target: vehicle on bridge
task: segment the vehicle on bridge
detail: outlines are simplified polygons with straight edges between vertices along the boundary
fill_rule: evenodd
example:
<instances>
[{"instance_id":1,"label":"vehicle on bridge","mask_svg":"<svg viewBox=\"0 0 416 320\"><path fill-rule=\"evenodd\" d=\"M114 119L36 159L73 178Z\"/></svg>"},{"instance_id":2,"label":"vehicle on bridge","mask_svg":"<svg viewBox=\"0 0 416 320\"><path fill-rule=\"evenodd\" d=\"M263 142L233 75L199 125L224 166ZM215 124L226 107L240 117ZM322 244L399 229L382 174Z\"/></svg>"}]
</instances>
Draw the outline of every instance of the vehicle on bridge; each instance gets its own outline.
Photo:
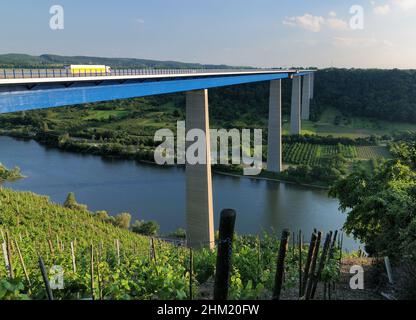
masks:
<instances>
[{"instance_id":1,"label":"vehicle on bridge","mask_svg":"<svg viewBox=\"0 0 416 320\"><path fill-rule=\"evenodd\" d=\"M93 75L98 74L111 74L112 70L111 67L103 65L72 65L65 67L65 69L70 71L72 75L87 74Z\"/></svg>"}]
</instances>

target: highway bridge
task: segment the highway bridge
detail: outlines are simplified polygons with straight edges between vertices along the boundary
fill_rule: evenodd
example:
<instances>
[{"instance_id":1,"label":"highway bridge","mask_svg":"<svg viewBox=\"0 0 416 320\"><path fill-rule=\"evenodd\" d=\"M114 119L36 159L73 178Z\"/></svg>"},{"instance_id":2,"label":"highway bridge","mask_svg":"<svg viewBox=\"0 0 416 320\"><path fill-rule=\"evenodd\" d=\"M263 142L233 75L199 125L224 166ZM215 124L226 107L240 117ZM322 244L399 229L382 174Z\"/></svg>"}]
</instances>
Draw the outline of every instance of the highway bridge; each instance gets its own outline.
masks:
<instances>
[{"instance_id":1,"label":"highway bridge","mask_svg":"<svg viewBox=\"0 0 416 320\"><path fill-rule=\"evenodd\" d=\"M92 73L71 74L67 69L0 69L0 113L6 113L65 106L180 92L186 92L186 130L198 128L205 132L207 153L206 165L186 165L187 223L187 241L193 248L208 244L214 245L214 229L210 147L208 89L212 88L267 81L270 83L268 139L268 153L267 170L274 172L282 172L282 91L281 82L284 78L292 81L291 120L291 134L301 134L301 119L309 120L310 102L314 93L314 70L248 69L215 70L211 69L175 69L113 70L109 73L96 74Z\"/></svg>"}]
</instances>

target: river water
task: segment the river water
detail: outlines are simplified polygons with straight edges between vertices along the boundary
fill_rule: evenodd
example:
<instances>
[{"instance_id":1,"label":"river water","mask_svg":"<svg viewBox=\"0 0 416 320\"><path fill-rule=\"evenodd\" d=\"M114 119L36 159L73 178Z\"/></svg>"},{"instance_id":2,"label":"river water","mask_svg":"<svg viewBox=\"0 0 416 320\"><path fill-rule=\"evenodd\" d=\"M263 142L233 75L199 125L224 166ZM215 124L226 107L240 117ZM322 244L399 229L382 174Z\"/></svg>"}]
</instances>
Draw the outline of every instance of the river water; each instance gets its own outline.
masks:
<instances>
[{"instance_id":1,"label":"river water","mask_svg":"<svg viewBox=\"0 0 416 320\"><path fill-rule=\"evenodd\" d=\"M47 195L55 202L62 204L69 192L75 192L78 202L85 204L93 211L105 210L112 214L123 212L131 212L133 220L155 220L160 224L163 234L185 227L185 170L180 168L163 168L155 165L145 164L122 160L104 160L100 157L63 152L59 150L46 148L33 141L24 141L6 137L0 137L0 162L8 167L19 166L27 178L13 182L4 183L4 186L17 190L31 191L38 194ZM302 230L308 240L314 228L325 231L341 229L346 217L338 209L338 201L327 197L327 191L282 183L224 176L215 174L213 179L214 204L216 228L220 211L224 208L234 208L237 212L236 231L240 234L260 234L264 231L274 230L280 233L285 227L293 231ZM357 244L351 239L346 238L344 242L347 249L357 249Z\"/></svg>"}]
</instances>

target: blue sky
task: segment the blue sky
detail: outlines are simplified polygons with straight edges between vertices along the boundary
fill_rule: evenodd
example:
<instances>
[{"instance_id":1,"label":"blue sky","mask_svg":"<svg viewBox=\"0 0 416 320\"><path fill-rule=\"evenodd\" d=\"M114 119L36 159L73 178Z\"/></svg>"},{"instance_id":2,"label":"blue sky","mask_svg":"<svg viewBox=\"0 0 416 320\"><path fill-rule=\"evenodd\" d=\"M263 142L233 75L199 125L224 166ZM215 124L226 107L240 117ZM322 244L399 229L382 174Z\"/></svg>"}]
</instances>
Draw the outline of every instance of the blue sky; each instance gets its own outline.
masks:
<instances>
[{"instance_id":1,"label":"blue sky","mask_svg":"<svg viewBox=\"0 0 416 320\"><path fill-rule=\"evenodd\" d=\"M24 53L33 54L52 53L66 55L86 55L116 57L129 57L219 64L263 66L294 66L388 68L416 68L416 0L223 0L53 0L3 0L0 4L0 53ZM51 16L49 10L52 5L61 5L64 9L64 30L50 30L49 23ZM350 25L350 8L354 5L360 5L364 11L363 29L353 30Z\"/></svg>"}]
</instances>

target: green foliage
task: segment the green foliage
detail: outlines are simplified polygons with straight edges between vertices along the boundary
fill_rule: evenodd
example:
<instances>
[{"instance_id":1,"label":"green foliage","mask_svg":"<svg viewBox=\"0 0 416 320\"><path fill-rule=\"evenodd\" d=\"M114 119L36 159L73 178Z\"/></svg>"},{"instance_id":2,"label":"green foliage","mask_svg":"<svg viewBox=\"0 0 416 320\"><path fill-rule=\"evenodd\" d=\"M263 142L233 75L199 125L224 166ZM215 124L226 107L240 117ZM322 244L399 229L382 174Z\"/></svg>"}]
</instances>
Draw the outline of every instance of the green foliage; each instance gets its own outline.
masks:
<instances>
[{"instance_id":1,"label":"green foliage","mask_svg":"<svg viewBox=\"0 0 416 320\"><path fill-rule=\"evenodd\" d=\"M22 176L20 172L20 168L16 167L14 169L10 170L8 169L0 163L0 182L3 181L15 180L21 178L22 178Z\"/></svg>"},{"instance_id":2,"label":"green foliage","mask_svg":"<svg viewBox=\"0 0 416 320\"><path fill-rule=\"evenodd\" d=\"M128 229L130 228L131 220L131 215L128 213L121 213L117 215L116 214L114 221L114 225L120 228L124 229Z\"/></svg>"},{"instance_id":3,"label":"green foliage","mask_svg":"<svg viewBox=\"0 0 416 320\"><path fill-rule=\"evenodd\" d=\"M180 228L175 231L169 234L169 237L171 237L179 239L186 239L186 230L182 228Z\"/></svg>"},{"instance_id":4,"label":"green foliage","mask_svg":"<svg viewBox=\"0 0 416 320\"><path fill-rule=\"evenodd\" d=\"M155 221L147 221L149 222L141 221L135 221L135 222L132 227L132 231L138 234L149 236L155 236L158 234L160 227Z\"/></svg>"},{"instance_id":5,"label":"green foliage","mask_svg":"<svg viewBox=\"0 0 416 320\"><path fill-rule=\"evenodd\" d=\"M18 280L11 280L3 279L1 280L0 281L0 300L28 300L28 296L26 294L22 293L24 290L24 284Z\"/></svg>"},{"instance_id":6,"label":"green foliage","mask_svg":"<svg viewBox=\"0 0 416 320\"><path fill-rule=\"evenodd\" d=\"M398 160L392 160L379 165L373 173L358 168L346 178L339 181L330 191L330 195L340 200L341 209L349 212L345 226L346 231L352 234L366 244L366 249L370 254L387 255L397 259L409 254L414 255L415 251L404 250L403 246L411 246L416 239L415 235L412 231L416 220L416 172Z\"/></svg>"},{"instance_id":7,"label":"green foliage","mask_svg":"<svg viewBox=\"0 0 416 320\"><path fill-rule=\"evenodd\" d=\"M320 70L316 75L315 91L320 94L316 94L316 104L323 106L333 106L340 110L343 114L347 115L364 116L393 121L411 122L416 123L416 105L415 101L416 85L415 79L416 71L410 70L385 70L333 69ZM336 97L337 103L333 104Z\"/></svg>"},{"instance_id":8,"label":"green foliage","mask_svg":"<svg viewBox=\"0 0 416 320\"><path fill-rule=\"evenodd\" d=\"M70 192L67 196L67 197L64 203L64 207L70 209L85 211L87 210L87 206L86 205L78 204L76 200L75 195L73 192Z\"/></svg>"}]
</instances>

